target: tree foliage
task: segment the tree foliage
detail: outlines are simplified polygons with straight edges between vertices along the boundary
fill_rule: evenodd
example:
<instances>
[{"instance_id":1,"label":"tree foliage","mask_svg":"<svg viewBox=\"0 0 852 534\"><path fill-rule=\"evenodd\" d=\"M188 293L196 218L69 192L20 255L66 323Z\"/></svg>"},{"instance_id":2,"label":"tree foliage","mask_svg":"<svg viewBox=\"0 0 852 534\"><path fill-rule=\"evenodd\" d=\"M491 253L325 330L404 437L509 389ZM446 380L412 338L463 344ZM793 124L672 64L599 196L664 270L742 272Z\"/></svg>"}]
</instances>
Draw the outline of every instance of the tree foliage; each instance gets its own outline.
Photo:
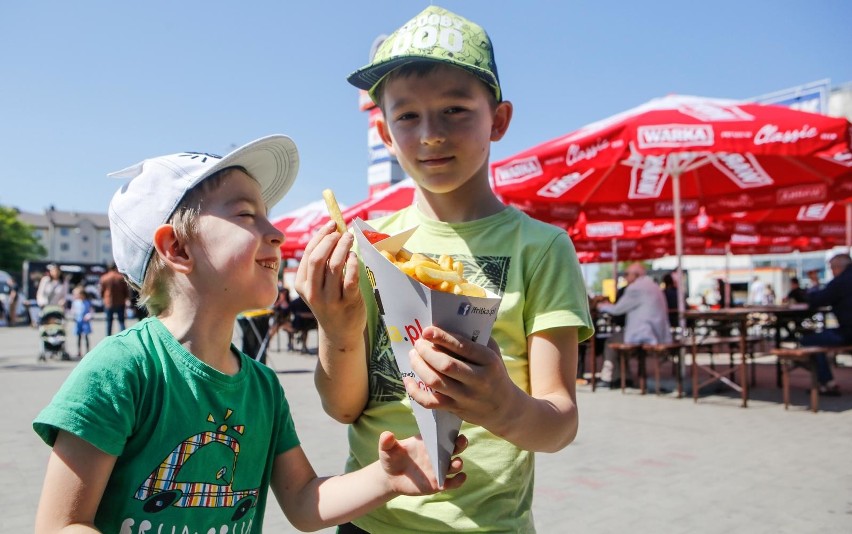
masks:
<instances>
[{"instance_id":1,"label":"tree foliage","mask_svg":"<svg viewBox=\"0 0 852 534\"><path fill-rule=\"evenodd\" d=\"M23 261L41 258L45 255L46 251L36 236L34 227L24 223L18 218L18 212L11 208L0 206L0 270L12 272L21 272Z\"/></svg>"}]
</instances>

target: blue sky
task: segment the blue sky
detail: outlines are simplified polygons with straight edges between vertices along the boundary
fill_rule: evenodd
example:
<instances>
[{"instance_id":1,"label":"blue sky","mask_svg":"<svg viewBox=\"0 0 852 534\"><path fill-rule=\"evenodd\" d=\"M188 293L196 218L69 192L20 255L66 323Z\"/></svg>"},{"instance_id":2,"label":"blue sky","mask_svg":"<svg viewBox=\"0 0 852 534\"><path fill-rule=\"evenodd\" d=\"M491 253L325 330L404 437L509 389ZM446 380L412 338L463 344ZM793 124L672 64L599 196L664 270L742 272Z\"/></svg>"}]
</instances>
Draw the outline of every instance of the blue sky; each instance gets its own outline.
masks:
<instances>
[{"instance_id":1,"label":"blue sky","mask_svg":"<svg viewBox=\"0 0 852 534\"><path fill-rule=\"evenodd\" d=\"M422 1L173 1L150 0L145 2L63 1L4 2L0 10L0 204L38 213L50 205L62 210L105 213L112 194L122 183L105 175L148 157L189 150L223 153L264 134L285 133L294 138L302 154L299 178L288 196L271 211L275 217L319 198L322 188L333 187L341 204L352 204L367 196L367 116L357 107L357 92L344 78L366 62L373 39L398 27L429 4ZM437 4L484 25L493 39L504 94L516 107L509 134L492 148L492 160L502 158L658 96L674 93L733 98L747 98L826 78L836 85L852 82L852 30L852 2L842 0L802 2L764 0L579 2L446 0Z\"/></svg>"}]
</instances>

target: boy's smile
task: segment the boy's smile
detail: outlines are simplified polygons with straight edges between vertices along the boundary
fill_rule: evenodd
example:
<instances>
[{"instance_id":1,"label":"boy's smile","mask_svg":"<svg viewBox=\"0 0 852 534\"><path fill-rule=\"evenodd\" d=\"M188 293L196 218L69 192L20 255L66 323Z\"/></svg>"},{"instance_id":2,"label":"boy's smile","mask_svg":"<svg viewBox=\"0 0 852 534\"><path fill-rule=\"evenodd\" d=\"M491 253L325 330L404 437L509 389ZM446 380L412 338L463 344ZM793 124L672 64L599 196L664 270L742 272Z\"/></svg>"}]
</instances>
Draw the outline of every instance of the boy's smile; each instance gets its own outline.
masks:
<instances>
[{"instance_id":1,"label":"boy's smile","mask_svg":"<svg viewBox=\"0 0 852 534\"><path fill-rule=\"evenodd\" d=\"M277 295L277 282L280 263L280 246L283 241L283 234L270 223L257 181L241 171L234 171L228 175L219 187L211 191L205 199L199 220L198 243L196 254L195 270L198 282L208 288L207 294L223 296L227 306L235 306L240 311L247 309L265 307L271 304Z\"/></svg>"}]
</instances>

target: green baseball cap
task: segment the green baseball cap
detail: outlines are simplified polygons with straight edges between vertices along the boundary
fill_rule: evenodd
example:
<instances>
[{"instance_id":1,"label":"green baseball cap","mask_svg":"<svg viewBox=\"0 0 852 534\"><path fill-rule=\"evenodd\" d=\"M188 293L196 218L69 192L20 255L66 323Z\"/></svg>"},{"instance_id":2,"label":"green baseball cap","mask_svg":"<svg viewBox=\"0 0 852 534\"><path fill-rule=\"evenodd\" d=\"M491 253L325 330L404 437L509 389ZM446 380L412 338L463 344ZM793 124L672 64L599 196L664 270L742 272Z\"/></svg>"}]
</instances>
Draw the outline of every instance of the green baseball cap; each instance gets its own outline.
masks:
<instances>
[{"instance_id":1,"label":"green baseball cap","mask_svg":"<svg viewBox=\"0 0 852 534\"><path fill-rule=\"evenodd\" d=\"M349 83L368 92L372 100L376 102L374 91L381 80L394 69L406 64L419 61L429 61L443 63L461 68L484 81L493 91L497 100L502 101L502 95L491 41L485 30L478 25L441 7L432 5L428 7L390 35L377 49L370 63L349 75L347 79Z\"/></svg>"}]
</instances>

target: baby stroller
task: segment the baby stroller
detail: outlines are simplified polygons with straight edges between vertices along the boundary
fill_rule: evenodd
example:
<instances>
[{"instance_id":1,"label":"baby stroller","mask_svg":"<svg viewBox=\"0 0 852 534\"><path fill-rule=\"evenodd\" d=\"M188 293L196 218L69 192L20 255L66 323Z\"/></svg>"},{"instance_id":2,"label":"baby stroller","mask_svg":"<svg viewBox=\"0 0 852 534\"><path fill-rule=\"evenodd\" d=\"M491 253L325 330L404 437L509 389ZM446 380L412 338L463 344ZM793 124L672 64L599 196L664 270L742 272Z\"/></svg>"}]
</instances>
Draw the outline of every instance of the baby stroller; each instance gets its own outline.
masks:
<instances>
[{"instance_id":1,"label":"baby stroller","mask_svg":"<svg viewBox=\"0 0 852 534\"><path fill-rule=\"evenodd\" d=\"M49 305L43 308L40 312L38 322L38 328L41 346L39 356L39 361L44 361L58 357L63 360L70 360L70 356L65 349L65 344L66 334L64 326L65 315L64 310L61 306Z\"/></svg>"}]
</instances>

